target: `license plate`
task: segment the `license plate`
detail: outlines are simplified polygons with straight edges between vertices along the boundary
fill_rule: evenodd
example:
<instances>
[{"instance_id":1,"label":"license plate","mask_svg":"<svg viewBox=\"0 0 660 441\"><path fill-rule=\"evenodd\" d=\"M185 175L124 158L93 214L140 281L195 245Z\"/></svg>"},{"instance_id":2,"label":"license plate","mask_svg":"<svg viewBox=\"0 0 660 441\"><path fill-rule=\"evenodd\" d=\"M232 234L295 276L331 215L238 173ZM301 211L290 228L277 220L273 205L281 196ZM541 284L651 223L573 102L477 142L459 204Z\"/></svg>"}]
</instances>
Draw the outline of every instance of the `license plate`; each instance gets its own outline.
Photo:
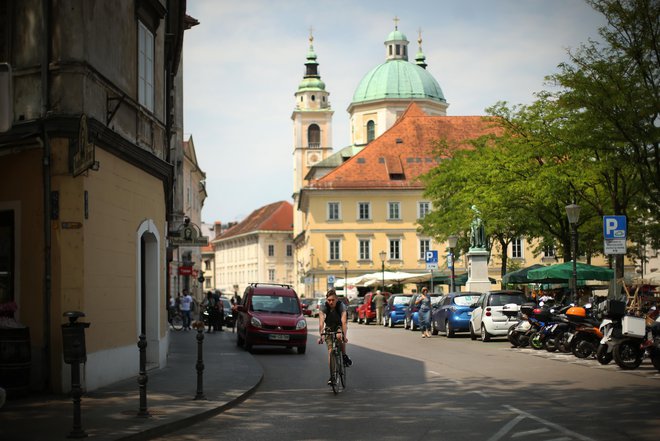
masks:
<instances>
[{"instance_id":1,"label":"license plate","mask_svg":"<svg viewBox=\"0 0 660 441\"><path fill-rule=\"evenodd\" d=\"M270 334L269 337L270 340L284 341L288 341L290 337L288 334Z\"/></svg>"}]
</instances>

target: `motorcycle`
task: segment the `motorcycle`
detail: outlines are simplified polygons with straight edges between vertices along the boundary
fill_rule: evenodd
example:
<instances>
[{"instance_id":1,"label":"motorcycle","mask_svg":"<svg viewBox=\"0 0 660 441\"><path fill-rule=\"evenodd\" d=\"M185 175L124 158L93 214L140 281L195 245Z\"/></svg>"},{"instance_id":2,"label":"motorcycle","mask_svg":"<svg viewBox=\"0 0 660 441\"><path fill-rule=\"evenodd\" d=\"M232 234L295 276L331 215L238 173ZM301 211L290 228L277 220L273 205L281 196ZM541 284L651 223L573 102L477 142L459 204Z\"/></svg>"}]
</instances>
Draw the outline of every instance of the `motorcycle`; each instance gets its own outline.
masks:
<instances>
[{"instance_id":1,"label":"motorcycle","mask_svg":"<svg viewBox=\"0 0 660 441\"><path fill-rule=\"evenodd\" d=\"M565 315L568 324L568 328L564 334L564 339L561 343L578 358L586 358L595 354L603 336L599 328L600 321L595 319L592 315L591 304L587 304L582 307L577 306L573 306L567 309Z\"/></svg>"}]
</instances>

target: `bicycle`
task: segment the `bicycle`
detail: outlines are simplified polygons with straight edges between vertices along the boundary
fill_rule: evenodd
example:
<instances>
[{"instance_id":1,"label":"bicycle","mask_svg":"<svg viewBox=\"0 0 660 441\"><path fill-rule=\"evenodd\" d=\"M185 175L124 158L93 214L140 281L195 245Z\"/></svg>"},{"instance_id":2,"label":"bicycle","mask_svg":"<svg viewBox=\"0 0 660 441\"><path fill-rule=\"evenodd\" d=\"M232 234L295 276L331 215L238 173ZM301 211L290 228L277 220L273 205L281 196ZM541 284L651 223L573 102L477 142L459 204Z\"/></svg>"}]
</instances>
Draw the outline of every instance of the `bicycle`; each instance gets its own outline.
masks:
<instances>
[{"instance_id":1,"label":"bicycle","mask_svg":"<svg viewBox=\"0 0 660 441\"><path fill-rule=\"evenodd\" d=\"M178 331L182 329L183 327L183 316L181 311L177 309L175 310L170 311L170 316L168 321L174 330Z\"/></svg>"},{"instance_id":2,"label":"bicycle","mask_svg":"<svg viewBox=\"0 0 660 441\"><path fill-rule=\"evenodd\" d=\"M331 384L334 394L338 394L342 390L346 388L347 381L346 376L347 374L343 359L343 354L338 334L340 335L343 341L343 333L341 329L333 332L327 327L322 334L321 332L321 338L320 342L322 342L324 336L329 336L331 340L330 367Z\"/></svg>"}]
</instances>

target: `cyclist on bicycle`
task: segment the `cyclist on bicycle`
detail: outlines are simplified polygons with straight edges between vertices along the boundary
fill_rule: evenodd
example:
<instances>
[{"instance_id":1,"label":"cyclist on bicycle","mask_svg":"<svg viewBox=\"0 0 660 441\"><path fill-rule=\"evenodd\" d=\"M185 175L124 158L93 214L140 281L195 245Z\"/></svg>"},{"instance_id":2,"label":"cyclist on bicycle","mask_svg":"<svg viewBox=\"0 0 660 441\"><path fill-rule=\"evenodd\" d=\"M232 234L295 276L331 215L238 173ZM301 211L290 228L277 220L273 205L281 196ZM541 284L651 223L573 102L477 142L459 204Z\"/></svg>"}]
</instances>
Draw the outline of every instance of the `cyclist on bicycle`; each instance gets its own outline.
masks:
<instances>
[{"instance_id":1,"label":"cyclist on bicycle","mask_svg":"<svg viewBox=\"0 0 660 441\"><path fill-rule=\"evenodd\" d=\"M346 353L345 344L348 342L347 337L347 314L346 307L343 302L339 301L336 292L331 288L326 295L326 302L321 306L319 314L319 333L322 334L326 327L335 332L341 329L342 335L341 345L344 364L346 366L351 366L352 362ZM330 362L332 343L330 336L325 336L325 340L328 348L328 357ZM332 378L327 382L331 385ZM320 338L318 343L322 343L322 338Z\"/></svg>"}]
</instances>

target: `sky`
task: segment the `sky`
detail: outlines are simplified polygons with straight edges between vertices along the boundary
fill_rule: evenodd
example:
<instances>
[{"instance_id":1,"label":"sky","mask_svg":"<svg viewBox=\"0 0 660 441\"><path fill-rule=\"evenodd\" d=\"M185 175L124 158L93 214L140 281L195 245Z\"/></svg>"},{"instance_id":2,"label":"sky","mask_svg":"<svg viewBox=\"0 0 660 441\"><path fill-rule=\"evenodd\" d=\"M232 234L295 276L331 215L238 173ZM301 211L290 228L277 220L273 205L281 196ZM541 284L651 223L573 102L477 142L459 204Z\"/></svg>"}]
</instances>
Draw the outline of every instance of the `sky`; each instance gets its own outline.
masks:
<instances>
[{"instance_id":1,"label":"sky","mask_svg":"<svg viewBox=\"0 0 660 441\"><path fill-rule=\"evenodd\" d=\"M395 25L394 18L398 18L398 29L408 37L411 62L418 49L418 35L421 28L422 45L429 71L439 83L449 104L448 116L485 115L485 109L500 101L516 104L530 104L534 99L534 93L544 89L544 76L557 72L557 65L567 60L567 50L598 37L597 29L605 24L603 17L581 0L418 0L410 2L385 0L189 0L187 13L201 22L185 33L183 58L184 86L184 137L192 136L199 165L206 174L207 197L201 214L204 223L241 221L258 207L284 200L291 201L293 182L293 126L291 117L295 104L294 94L303 77L311 27L321 78L325 83L334 112L332 132L334 151L350 144L348 108L356 87L367 72L385 61L384 41Z\"/></svg>"}]
</instances>

